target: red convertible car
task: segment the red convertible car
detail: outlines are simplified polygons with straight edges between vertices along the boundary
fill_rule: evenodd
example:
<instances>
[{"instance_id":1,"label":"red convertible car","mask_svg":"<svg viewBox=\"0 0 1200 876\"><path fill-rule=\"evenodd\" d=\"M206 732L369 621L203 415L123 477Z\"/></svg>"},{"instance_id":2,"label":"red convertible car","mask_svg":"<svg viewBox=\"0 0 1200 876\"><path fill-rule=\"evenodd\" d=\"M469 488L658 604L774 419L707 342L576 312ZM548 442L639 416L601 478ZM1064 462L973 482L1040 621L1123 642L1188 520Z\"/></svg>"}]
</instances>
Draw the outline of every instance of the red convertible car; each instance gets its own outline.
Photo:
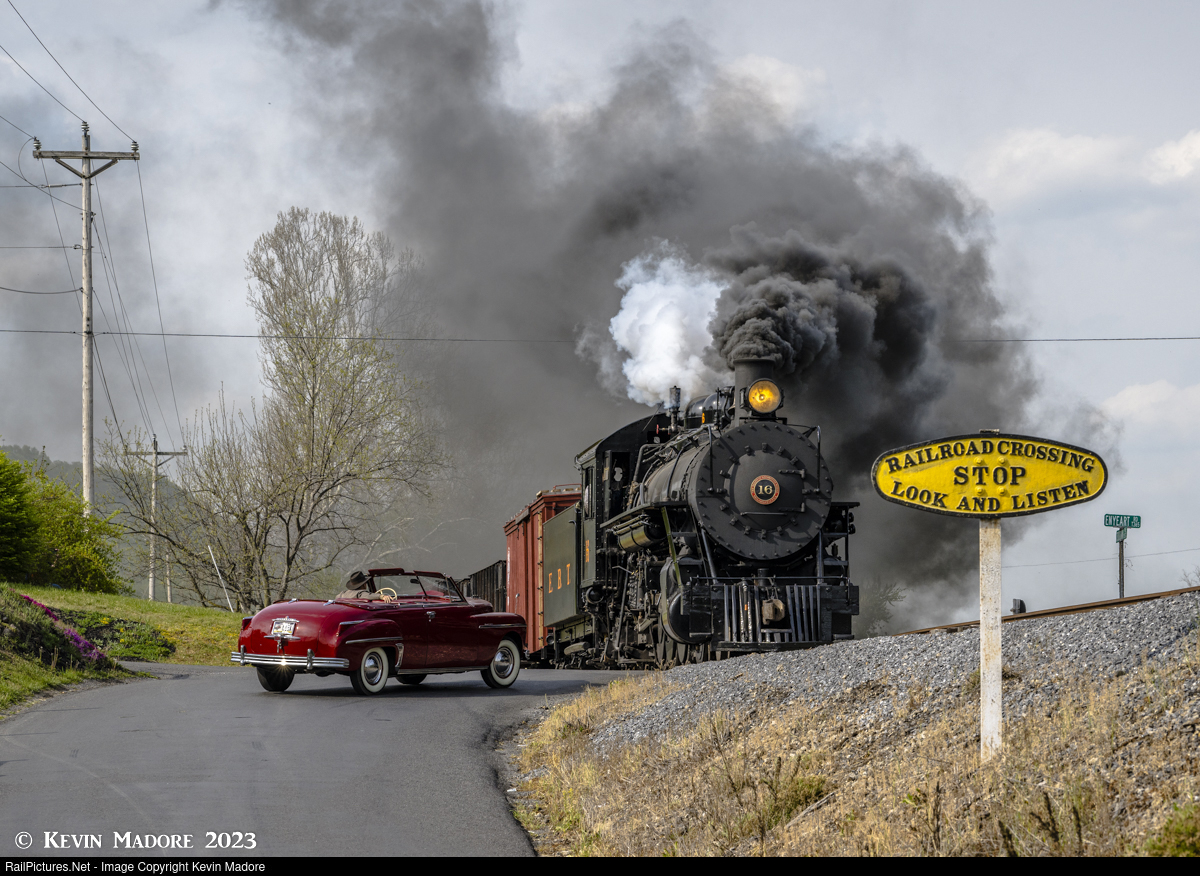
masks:
<instances>
[{"instance_id":1,"label":"red convertible car","mask_svg":"<svg viewBox=\"0 0 1200 876\"><path fill-rule=\"evenodd\" d=\"M278 693L288 689L296 673L348 676L357 694L368 695L381 692L390 676L404 684L417 685L431 674L480 671L485 682L493 688L507 688L515 682L520 669L527 623L521 616L494 610L485 600L464 598L453 579L441 573L375 568L358 578L358 587L328 601L295 599L271 605L243 620L238 650L230 655L233 663L256 666L262 688Z\"/></svg>"}]
</instances>

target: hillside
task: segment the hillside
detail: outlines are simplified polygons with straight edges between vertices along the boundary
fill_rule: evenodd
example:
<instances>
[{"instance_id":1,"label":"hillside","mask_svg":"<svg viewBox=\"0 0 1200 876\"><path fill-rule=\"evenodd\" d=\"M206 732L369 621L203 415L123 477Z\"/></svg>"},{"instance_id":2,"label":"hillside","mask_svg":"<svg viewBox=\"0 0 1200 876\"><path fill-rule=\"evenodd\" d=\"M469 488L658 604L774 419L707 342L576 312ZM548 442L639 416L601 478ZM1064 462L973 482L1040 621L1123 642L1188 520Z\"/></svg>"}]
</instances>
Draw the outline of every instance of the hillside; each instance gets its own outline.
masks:
<instances>
[{"instance_id":1,"label":"hillside","mask_svg":"<svg viewBox=\"0 0 1200 876\"><path fill-rule=\"evenodd\" d=\"M1023 620L1003 626L1005 753L1002 763L980 766L978 754L978 633L975 629L844 642L808 651L749 656L657 673L591 693L556 709L520 739L514 764L514 804L542 854L662 855L1099 855L1200 853L1200 592L1083 614Z\"/></svg>"},{"instance_id":2,"label":"hillside","mask_svg":"<svg viewBox=\"0 0 1200 876\"><path fill-rule=\"evenodd\" d=\"M102 594L94 594L71 590L18 586L19 591L48 606L72 612L84 612L141 623L160 632L173 649L172 653L154 655L154 659L170 663L224 665L228 663L230 651L236 650L242 615L218 609L147 601L143 598Z\"/></svg>"},{"instance_id":3,"label":"hillside","mask_svg":"<svg viewBox=\"0 0 1200 876\"><path fill-rule=\"evenodd\" d=\"M22 596L8 586L0 586L0 713L41 691L86 681L111 681L129 677L128 673L43 606Z\"/></svg>"}]
</instances>

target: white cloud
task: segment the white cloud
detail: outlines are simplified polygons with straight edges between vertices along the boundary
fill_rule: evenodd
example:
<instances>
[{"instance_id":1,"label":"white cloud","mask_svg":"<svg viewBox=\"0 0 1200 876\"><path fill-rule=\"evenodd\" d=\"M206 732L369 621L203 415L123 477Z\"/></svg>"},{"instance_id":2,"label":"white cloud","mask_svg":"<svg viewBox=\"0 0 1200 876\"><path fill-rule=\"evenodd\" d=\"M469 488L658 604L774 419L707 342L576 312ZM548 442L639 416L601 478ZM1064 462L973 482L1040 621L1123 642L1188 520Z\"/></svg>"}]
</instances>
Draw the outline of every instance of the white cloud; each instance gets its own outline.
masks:
<instances>
[{"instance_id":1,"label":"white cloud","mask_svg":"<svg viewBox=\"0 0 1200 876\"><path fill-rule=\"evenodd\" d=\"M1064 189L1108 183L1132 175L1136 154L1132 142L1122 138L1080 135L1063 135L1048 129L1013 130L971 163L968 169L968 176L975 188L993 203L1004 205Z\"/></svg>"},{"instance_id":2,"label":"white cloud","mask_svg":"<svg viewBox=\"0 0 1200 876\"><path fill-rule=\"evenodd\" d=\"M1189 177L1200 167L1200 129L1189 133L1178 140L1168 142L1151 152L1148 158L1147 177L1156 184L1169 183Z\"/></svg>"},{"instance_id":3,"label":"white cloud","mask_svg":"<svg viewBox=\"0 0 1200 876\"><path fill-rule=\"evenodd\" d=\"M1048 129L1025 129L1011 131L969 161L964 172L972 187L996 207L1004 208L1035 200L1107 193L1120 200L1138 189L1148 191L1147 182L1159 186L1181 182L1193 176L1200 178L1200 130L1191 132L1177 140L1169 141L1147 151L1131 138L1075 134L1067 135Z\"/></svg>"},{"instance_id":4,"label":"white cloud","mask_svg":"<svg viewBox=\"0 0 1200 876\"><path fill-rule=\"evenodd\" d=\"M1129 386L1102 403L1102 409L1111 417L1124 421L1127 425L1163 438L1193 438L1200 430L1200 384L1179 388L1164 379L1152 383Z\"/></svg>"}]
</instances>

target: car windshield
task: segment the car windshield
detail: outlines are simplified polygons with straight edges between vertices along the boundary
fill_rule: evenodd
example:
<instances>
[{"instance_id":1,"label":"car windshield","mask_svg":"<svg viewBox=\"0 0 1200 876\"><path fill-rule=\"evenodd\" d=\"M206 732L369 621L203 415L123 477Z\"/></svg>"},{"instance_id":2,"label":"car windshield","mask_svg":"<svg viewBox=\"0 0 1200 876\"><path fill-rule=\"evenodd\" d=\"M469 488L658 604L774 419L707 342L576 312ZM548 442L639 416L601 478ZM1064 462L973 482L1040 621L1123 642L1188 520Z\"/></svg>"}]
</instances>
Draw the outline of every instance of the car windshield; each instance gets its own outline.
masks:
<instances>
[{"instance_id":1,"label":"car windshield","mask_svg":"<svg viewBox=\"0 0 1200 876\"><path fill-rule=\"evenodd\" d=\"M439 577L420 575L384 575L373 578L377 591L390 587L399 598L415 598L460 601L461 597L449 580Z\"/></svg>"}]
</instances>

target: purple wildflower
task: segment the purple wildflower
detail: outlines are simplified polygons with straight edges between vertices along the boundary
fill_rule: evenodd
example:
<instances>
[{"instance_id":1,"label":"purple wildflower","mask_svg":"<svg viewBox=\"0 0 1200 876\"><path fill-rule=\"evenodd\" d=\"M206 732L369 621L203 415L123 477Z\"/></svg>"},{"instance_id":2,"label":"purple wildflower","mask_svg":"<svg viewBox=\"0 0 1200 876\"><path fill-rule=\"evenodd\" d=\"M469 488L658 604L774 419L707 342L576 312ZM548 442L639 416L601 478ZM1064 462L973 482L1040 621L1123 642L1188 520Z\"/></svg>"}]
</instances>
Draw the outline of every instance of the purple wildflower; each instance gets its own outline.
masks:
<instances>
[{"instance_id":1,"label":"purple wildflower","mask_svg":"<svg viewBox=\"0 0 1200 876\"><path fill-rule=\"evenodd\" d=\"M110 659L97 646L84 638L74 629L63 622L59 618L50 608L21 593L22 598L37 607L43 610L46 614L75 646L83 657L93 662Z\"/></svg>"}]
</instances>

